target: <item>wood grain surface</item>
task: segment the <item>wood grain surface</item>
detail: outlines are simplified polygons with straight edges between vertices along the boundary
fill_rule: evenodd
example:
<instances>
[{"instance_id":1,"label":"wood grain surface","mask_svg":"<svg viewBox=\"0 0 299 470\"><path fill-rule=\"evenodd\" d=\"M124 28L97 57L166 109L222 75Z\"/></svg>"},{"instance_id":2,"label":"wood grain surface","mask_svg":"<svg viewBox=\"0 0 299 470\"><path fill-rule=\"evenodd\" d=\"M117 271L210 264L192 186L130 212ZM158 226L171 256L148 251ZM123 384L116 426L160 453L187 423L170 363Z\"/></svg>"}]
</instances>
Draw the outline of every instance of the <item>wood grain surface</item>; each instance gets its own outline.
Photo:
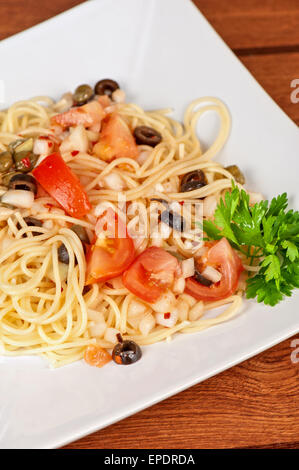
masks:
<instances>
[{"instance_id":1,"label":"wood grain surface","mask_svg":"<svg viewBox=\"0 0 299 470\"><path fill-rule=\"evenodd\" d=\"M66 446L71 449L98 448L236 448L244 447L255 448L299 448L299 408L298 404L299 364L291 361L292 346L290 338L269 350L233 368L118 423ZM277 103L299 125L299 104L292 104L290 98L290 81L299 77L299 0L194 0L194 2L240 59ZM44 0L40 2L33 0L0 0L0 40L29 27L82 2L77 0Z\"/></svg>"}]
</instances>

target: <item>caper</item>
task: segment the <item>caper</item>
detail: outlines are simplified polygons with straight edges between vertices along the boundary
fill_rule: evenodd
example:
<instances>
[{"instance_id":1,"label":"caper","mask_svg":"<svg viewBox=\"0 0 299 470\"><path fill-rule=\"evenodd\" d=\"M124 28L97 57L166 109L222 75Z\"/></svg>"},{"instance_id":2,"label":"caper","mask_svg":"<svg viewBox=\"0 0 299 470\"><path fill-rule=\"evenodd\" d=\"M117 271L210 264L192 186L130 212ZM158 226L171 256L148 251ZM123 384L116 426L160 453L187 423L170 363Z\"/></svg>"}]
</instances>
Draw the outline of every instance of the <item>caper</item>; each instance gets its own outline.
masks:
<instances>
[{"instance_id":1,"label":"caper","mask_svg":"<svg viewBox=\"0 0 299 470\"><path fill-rule=\"evenodd\" d=\"M14 173L12 177L10 179L8 183L8 185L9 189L18 190L23 190L32 191L35 195L37 192L37 183L34 177L31 175L19 173Z\"/></svg>"},{"instance_id":2,"label":"caper","mask_svg":"<svg viewBox=\"0 0 299 470\"><path fill-rule=\"evenodd\" d=\"M75 232L82 243L90 244L89 243L89 239L85 228L80 225L74 225L70 227L71 230Z\"/></svg>"},{"instance_id":3,"label":"caper","mask_svg":"<svg viewBox=\"0 0 299 470\"><path fill-rule=\"evenodd\" d=\"M237 182L244 186L245 182L245 178L239 167L236 165L230 165L224 168L230 172Z\"/></svg>"},{"instance_id":4,"label":"caper","mask_svg":"<svg viewBox=\"0 0 299 470\"><path fill-rule=\"evenodd\" d=\"M94 89L96 94L99 95L106 95L110 97L111 98L113 92L120 88L117 82L111 79L104 79L97 82Z\"/></svg>"},{"instance_id":5,"label":"caper","mask_svg":"<svg viewBox=\"0 0 299 470\"><path fill-rule=\"evenodd\" d=\"M156 130L150 127L146 126L139 126L134 129L134 136L137 144L140 145L148 145L152 147L154 147L159 144L162 140L162 135Z\"/></svg>"},{"instance_id":6,"label":"caper","mask_svg":"<svg viewBox=\"0 0 299 470\"><path fill-rule=\"evenodd\" d=\"M10 143L8 146L10 150L10 151L14 152L15 148L19 145L25 142L26 139L21 138L19 139L18 139Z\"/></svg>"},{"instance_id":7,"label":"caper","mask_svg":"<svg viewBox=\"0 0 299 470\"><path fill-rule=\"evenodd\" d=\"M14 153L25 152L25 151L30 152L32 153L34 141L33 143L33 138L29 138L14 146Z\"/></svg>"},{"instance_id":8,"label":"caper","mask_svg":"<svg viewBox=\"0 0 299 470\"><path fill-rule=\"evenodd\" d=\"M207 181L204 172L201 170L196 170L191 172L184 175L181 181L180 186L180 192L187 192L199 189L207 184Z\"/></svg>"},{"instance_id":9,"label":"caper","mask_svg":"<svg viewBox=\"0 0 299 470\"><path fill-rule=\"evenodd\" d=\"M112 354L112 359L118 364L123 365L127 365L132 364L136 362L141 358L142 354L141 350L138 344L133 341L126 340L124 341L121 340L121 342L117 343L114 348Z\"/></svg>"},{"instance_id":10,"label":"caper","mask_svg":"<svg viewBox=\"0 0 299 470\"><path fill-rule=\"evenodd\" d=\"M245 178L239 167L236 165L230 165L224 168L224 169L228 171L234 177L236 181L242 185L246 184L245 183ZM216 173L214 177L215 181L216 180L224 178L224 175L220 174L221 173Z\"/></svg>"},{"instance_id":11,"label":"caper","mask_svg":"<svg viewBox=\"0 0 299 470\"><path fill-rule=\"evenodd\" d=\"M32 171L38 158L39 157L32 152L30 151L21 151L14 154L15 166L17 170L22 172L25 173Z\"/></svg>"},{"instance_id":12,"label":"caper","mask_svg":"<svg viewBox=\"0 0 299 470\"><path fill-rule=\"evenodd\" d=\"M0 154L0 172L2 173L6 172L12 167L13 163L13 158L11 152L7 151L5 151Z\"/></svg>"},{"instance_id":13,"label":"caper","mask_svg":"<svg viewBox=\"0 0 299 470\"><path fill-rule=\"evenodd\" d=\"M78 86L75 91L73 96L75 104L75 105L80 106L85 104L93 98L94 94L93 89L88 85L85 84Z\"/></svg>"}]
</instances>

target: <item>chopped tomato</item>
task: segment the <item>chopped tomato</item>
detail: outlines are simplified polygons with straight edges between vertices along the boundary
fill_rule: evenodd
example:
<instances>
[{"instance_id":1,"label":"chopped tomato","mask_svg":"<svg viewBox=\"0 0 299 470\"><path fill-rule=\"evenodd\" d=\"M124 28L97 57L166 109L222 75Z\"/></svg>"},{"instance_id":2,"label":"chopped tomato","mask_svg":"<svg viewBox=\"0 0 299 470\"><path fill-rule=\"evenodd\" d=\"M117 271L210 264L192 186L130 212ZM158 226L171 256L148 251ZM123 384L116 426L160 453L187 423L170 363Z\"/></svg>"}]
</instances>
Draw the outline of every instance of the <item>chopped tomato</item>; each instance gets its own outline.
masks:
<instances>
[{"instance_id":1,"label":"chopped tomato","mask_svg":"<svg viewBox=\"0 0 299 470\"><path fill-rule=\"evenodd\" d=\"M89 128L95 132L99 132L101 125L101 120L105 117L105 113L103 108L101 104L97 101L92 101L80 107L74 107L65 112L56 115L51 118L51 123L55 125L55 124L59 124L62 128L66 128L71 126L82 125L86 128Z\"/></svg>"},{"instance_id":2,"label":"chopped tomato","mask_svg":"<svg viewBox=\"0 0 299 470\"><path fill-rule=\"evenodd\" d=\"M78 178L77 177L66 164L59 153L53 153L44 159L32 172L37 181L43 188L48 193L56 200L69 215L80 218L88 213L91 209L91 205L85 192Z\"/></svg>"},{"instance_id":3,"label":"chopped tomato","mask_svg":"<svg viewBox=\"0 0 299 470\"><path fill-rule=\"evenodd\" d=\"M116 158L126 157L131 158L137 158L138 154L138 149L134 138L126 122L117 114L114 113L107 116L103 122L99 142L93 147L93 153L97 156L106 161L110 161Z\"/></svg>"},{"instance_id":4,"label":"chopped tomato","mask_svg":"<svg viewBox=\"0 0 299 470\"><path fill-rule=\"evenodd\" d=\"M87 262L86 285L111 279L120 276L129 266L134 260L135 252L133 240L129 236L125 225L111 208L108 208L98 220L95 229L97 237L95 243L87 248Z\"/></svg>"},{"instance_id":5,"label":"chopped tomato","mask_svg":"<svg viewBox=\"0 0 299 470\"><path fill-rule=\"evenodd\" d=\"M206 264L215 267L221 272L222 276L219 282L208 287L201 284L193 278L186 279L186 285L185 292L198 300L209 301L225 299L234 293L237 288L240 275L244 268L239 257L232 248L226 238L223 238L217 242L209 249L206 260Z\"/></svg>"},{"instance_id":6,"label":"chopped tomato","mask_svg":"<svg viewBox=\"0 0 299 470\"><path fill-rule=\"evenodd\" d=\"M123 274L123 283L127 289L138 297L149 303L156 302L161 296L172 284L176 275L179 271L179 264L177 259L163 249L154 246L147 249L139 255L130 267Z\"/></svg>"},{"instance_id":7,"label":"chopped tomato","mask_svg":"<svg viewBox=\"0 0 299 470\"><path fill-rule=\"evenodd\" d=\"M97 367L102 367L106 364L112 360L112 356L104 349L97 345L89 345L85 350L84 355L84 359L89 365Z\"/></svg>"}]
</instances>

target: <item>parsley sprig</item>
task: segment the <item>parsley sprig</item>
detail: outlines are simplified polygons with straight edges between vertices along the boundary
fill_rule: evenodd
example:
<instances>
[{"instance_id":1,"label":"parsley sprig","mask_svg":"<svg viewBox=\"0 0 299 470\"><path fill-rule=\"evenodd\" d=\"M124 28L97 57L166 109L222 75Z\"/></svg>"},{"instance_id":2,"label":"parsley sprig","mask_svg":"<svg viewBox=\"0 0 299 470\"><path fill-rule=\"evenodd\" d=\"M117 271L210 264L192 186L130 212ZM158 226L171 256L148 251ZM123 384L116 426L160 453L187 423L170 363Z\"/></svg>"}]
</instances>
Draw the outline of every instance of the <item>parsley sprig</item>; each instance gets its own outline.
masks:
<instances>
[{"instance_id":1,"label":"parsley sprig","mask_svg":"<svg viewBox=\"0 0 299 470\"><path fill-rule=\"evenodd\" d=\"M227 191L216 208L214 221L204 221L203 229L209 239L215 240L226 237L233 247L243 253L248 259L250 264L253 264L255 259L259 258L259 271L248 279L246 293L247 298L253 298L257 297L257 301L273 306L282 300L284 296L291 296L294 288L299 288L299 211L287 210L288 202L287 194L284 193L272 199L271 203L263 201L252 206L249 205L249 196L244 190L240 190L234 183L231 192Z\"/></svg>"}]
</instances>

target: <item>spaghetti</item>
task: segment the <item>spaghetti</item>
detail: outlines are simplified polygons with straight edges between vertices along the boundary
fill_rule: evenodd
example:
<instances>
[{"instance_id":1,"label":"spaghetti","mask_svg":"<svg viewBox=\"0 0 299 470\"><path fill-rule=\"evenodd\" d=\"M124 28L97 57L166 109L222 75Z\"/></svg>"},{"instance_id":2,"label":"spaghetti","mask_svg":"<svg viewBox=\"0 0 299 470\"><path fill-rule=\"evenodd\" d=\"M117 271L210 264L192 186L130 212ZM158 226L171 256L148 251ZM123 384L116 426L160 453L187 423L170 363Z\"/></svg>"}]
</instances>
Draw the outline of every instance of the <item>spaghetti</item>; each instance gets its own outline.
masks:
<instances>
[{"instance_id":1,"label":"spaghetti","mask_svg":"<svg viewBox=\"0 0 299 470\"><path fill-rule=\"evenodd\" d=\"M228 320L239 312L242 302L242 280L236 293L220 301L198 301L181 290L174 292L176 319L172 327L157 323L157 311L147 302L141 300L124 286L120 277L92 284L85 289L86 259L82 243L70 226L74 224L84 227L90 240L94 239L97 216L109 207L124 221L124 213L118 205L120 193L131 206L127 213L127 227L129 234L134 234L135 229L150 224L150 203L153 198L169 203L203 201L205 217L211 217L214 205L232 184L232 174L213 159L224 146L230 132L230 118L227 108L219 99L208 97L197 99L188 106L182 124L168 116L171 110L165 109L147 112L135 104L111 102L105 113L117 113L131 129L141 126L149 126L161 133L162 141L156 146L138 145L138 158L121 157L108 162L89 151L72 151L62 142L69 138L70 131L53 126L53 116L70 108L70 95L65 95L58 103L47 97L40 97L16 103L6 110L0 112L0 152L6 152L11 144L19 139L31 137L35 140L42 136L59 147L63 160L78 177L86 192L93 209L84 216L79 218L69 216L49 193L39 191L31 207L0 206L0 341L1 353L8 356L25 355L37 355L47 358L53 367L61 366L83 358L87 345L96 344L105 349L113 348L118 333L140 345L146 345L170 338L176 333L193 333ZM151 246L159 246L169 252L184 258L191 258L199 252L199 245L188 240L188 234L177 234L169 227L168 232L156 237L139 235L134 241L137 255ZM215 111L220 119L220 132L209 150L203 151L196 134L196 125L201 116L208 111ZM180 192L180 182L183 176L195 170L203 170L208 183L198 189ZM63 244L67 250L68 264L59 262L59 247ZM87 128L88 143L99 140L99 132ZM206 312L225 305L225 310L212 317L206 317ZM26 224L27 217L33 217L41 222L40 227ZM46 157L41 154L36 165ZM1 195L7 189L1 185Z\"/></svg>"}]
</instances>

